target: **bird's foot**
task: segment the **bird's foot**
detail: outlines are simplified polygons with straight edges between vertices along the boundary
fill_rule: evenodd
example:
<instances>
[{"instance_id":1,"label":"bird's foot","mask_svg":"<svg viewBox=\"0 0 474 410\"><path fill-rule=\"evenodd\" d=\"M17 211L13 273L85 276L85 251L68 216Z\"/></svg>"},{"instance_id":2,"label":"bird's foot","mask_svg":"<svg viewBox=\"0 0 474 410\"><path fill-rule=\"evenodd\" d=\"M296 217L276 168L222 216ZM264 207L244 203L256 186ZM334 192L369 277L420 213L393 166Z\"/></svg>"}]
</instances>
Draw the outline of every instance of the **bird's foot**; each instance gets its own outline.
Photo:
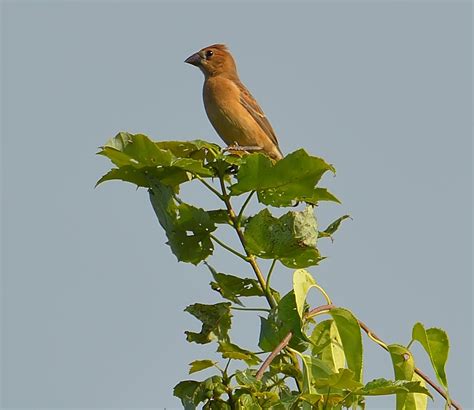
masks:
<instances>
[{"instance_id":1,"label":"bird's foot","mask_svg":"<svg viewBox=\"0 0 474 410\"><path fill-rule=\"evenodd\" d=\"M262 151L263 149L262 147L258 146L246 146L234 145L230 145L223 150L225 151L246 151L250 152L257 151Z\"/></svg>"}]
</instances>

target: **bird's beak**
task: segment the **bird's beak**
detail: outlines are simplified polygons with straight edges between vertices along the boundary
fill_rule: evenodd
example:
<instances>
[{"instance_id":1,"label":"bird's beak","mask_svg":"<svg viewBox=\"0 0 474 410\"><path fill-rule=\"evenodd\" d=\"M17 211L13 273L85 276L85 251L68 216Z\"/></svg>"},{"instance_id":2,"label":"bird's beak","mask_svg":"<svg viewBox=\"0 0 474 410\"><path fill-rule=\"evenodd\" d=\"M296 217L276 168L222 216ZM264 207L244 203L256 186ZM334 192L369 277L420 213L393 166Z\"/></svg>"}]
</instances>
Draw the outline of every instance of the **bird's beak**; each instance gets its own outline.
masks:
<instances>
[{"instance_id":1,"label":"bird's beak","mask_svg":"<svg viewBox=\"0 0 474 410\"><path fill-rule=\"evenodd\" d=\"M192 55L185 60L185 64L186 63L196 66L199 66L201 61L201 56L198 54L200 53L196 53Z\"/></svg>"}]
</instances>

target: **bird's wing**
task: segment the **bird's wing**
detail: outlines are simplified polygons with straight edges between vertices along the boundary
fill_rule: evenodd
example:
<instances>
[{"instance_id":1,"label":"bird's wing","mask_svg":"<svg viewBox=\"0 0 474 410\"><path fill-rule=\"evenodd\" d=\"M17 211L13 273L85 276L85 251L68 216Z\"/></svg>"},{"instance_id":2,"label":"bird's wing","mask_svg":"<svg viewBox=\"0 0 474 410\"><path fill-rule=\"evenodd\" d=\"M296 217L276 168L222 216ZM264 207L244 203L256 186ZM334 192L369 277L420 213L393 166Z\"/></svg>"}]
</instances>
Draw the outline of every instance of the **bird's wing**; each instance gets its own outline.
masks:
<instances>
[{"instance_id":1,"label":"bird's wing","mask_svg":"<svg viewBox=\"0 0 474 410\"><path fill-rule=\"evenodd\" d=\"M279 150L278 142L277 138L273 129L270 123L260 107L256 101L250 93L246 88L241 82L237 82L237 85L240 91L240 102L246 109L261 128Z\"/></svg>"}]
</instances>

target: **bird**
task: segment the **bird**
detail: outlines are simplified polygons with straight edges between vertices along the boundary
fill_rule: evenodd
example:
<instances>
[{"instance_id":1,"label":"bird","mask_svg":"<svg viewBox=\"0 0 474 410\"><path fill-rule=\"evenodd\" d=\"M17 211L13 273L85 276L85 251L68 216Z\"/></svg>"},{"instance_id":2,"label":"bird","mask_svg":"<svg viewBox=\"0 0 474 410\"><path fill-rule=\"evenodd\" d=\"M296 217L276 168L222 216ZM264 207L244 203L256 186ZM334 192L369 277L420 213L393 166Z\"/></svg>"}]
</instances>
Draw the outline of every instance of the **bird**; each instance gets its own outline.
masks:
<instances>
[{"instance_id":1,"label":"bird","mask_svg":"<svg viewBox=\"0 0 474 410\"><path fill-rule=\"evenodd\" d=\"M275 133L270 123L262 110L252 95L240 80L235 61L227 46L223 44L215 44L204 48L188 57L184 62L199 68L204 75L203 100L206 113L212 125L219 136L228 146L228 151L257 151L262 152L274 160L280 160L283 156Z\"/></svg>"}]
</instances>

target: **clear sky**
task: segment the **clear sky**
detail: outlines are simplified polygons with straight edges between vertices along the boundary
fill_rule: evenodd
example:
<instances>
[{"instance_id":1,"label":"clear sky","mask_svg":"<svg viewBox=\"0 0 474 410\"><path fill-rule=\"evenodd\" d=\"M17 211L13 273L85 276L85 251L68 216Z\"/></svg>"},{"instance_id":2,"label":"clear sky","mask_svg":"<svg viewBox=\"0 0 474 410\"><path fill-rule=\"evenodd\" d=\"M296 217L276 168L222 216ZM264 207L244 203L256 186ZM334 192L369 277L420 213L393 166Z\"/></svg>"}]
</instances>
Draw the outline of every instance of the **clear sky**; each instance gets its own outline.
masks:
<instances>
[{"instance_id":1,"label":"clear sky","mask_svg":"<svg viewBox=\"0 0 474 410\"><path fill-rule=\"evenodd\" d=\"M472 277L471 3L415 1L279 3L261 2L117 2L105 1L3 1L1 10L2 58L2 295L2 376L1 405L5 408L179 408L171 387L187 377L188 363L197 358L213 357L214 347L187 344L183 331L199 329L200 323L182 310L193 302L213 303L220 299L208 287L210 276L205 267L179 264L170 251L144 191L116 181L94 189L95 182L110 166L106 159L95 155L97 147L120 130L145 133L155 139L203 139L220 142L207 119L201 101L202 73L182 61L203 46L218 42L227 43L236 58L241 78L264 108L286 153L302 147L336 165L337 178L327 177L325 183L344 201L342 206L323 204L317 212L322 226L346 212L354 217L337 233L335 243L320 243L328 259L311 271L337 304L350 308L388 343L408 343L414 322L445 328L451 337L451 351L447 369L452 395L467 408L472 408ZM392 377L390 358L366 338L365 378ZM236 314L234 337L243 346L254 347L258 334L258 319ZM236 260L220 251L211 261L222 272L247 275ZM292 271L279 266L274 275L274 284L283 291L290 289ZM213 204L200 187L185 189L186 198L196 204ZM370 399L369 408L394 408L393 399ZM422 350L414 349L418 365L433 374Z\"/></svg>"}]
</instances>

